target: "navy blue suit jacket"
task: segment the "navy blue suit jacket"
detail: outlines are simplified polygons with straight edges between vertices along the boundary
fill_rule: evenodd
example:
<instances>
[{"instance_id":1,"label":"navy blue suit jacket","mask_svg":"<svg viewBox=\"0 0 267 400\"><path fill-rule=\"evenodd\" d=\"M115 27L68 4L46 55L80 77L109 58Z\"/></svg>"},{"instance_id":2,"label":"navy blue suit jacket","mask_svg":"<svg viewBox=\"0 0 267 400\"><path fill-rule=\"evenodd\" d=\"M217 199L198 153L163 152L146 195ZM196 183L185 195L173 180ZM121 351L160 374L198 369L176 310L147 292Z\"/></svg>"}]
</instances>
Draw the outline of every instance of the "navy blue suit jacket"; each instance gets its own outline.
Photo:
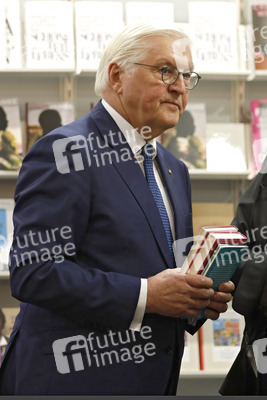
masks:
<instances>
[{"instance_id":1,"label":"navy blue suit jacket","mask_svg":"<svg viewBox=\"0 0 267 400\"><path fill-rule=\"evenodd\" d=\"M146 278L173 266L164 229L155 203L144 176L128 145L122 137L115 122L99 102L90 113L66 126L56 129L38 141L25 157L20 173L15 193L14 230L14 240L10 257L11 287L13 296L21 301L21 310L17 318L3 363L0 376L0 389L2 394L32 395L96 395L160 395L165 393L170 377L177 381L183 352L185 320L165 317L153 314L145 314L143 335L128 332L138 301L140 286L140 278ZM191 193L187 167L158 143L158 162L174 211L176 239L192 237Z\"/></svg>"}]
</instances>

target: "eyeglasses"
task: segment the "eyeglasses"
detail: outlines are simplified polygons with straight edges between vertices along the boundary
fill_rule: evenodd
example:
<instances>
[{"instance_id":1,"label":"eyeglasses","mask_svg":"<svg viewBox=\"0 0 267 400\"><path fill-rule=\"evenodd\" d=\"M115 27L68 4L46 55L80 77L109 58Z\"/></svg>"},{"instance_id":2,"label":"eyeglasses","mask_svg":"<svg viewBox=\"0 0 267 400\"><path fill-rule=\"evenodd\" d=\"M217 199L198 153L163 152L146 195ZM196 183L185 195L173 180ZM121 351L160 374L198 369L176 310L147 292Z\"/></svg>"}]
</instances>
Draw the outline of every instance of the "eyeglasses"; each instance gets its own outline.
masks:
<instances>
[{"instance_id":1,"label":"eyeglasses","mask_svg":"<svg viewBox=\"0 0 267 400\"><path fill-rule=\"evenodd\" d=\"M189 90L193 89L198 83L201 78L202 77L195 72L180 72L176 67L172 66L161 67L159 66L145 64L139 63L135 63L133 64L144 66L155 68L159 68L158 69L161 73L162 81L167 85L171 85L175 83L181 74L183 77L184 84L186 89Z\"/></svg>"}]
</instances>

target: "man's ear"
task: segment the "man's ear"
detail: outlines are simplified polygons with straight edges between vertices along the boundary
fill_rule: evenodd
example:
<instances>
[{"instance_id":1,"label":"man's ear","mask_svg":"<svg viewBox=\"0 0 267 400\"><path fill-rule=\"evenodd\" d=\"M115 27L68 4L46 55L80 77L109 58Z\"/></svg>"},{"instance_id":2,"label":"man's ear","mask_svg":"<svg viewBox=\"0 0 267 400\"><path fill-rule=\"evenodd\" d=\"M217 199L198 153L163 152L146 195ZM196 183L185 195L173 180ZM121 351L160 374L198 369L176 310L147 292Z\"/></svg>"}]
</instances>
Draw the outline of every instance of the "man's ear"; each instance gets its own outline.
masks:
<instances>
[{"instance_id":1,"label":"man's ear","mask_svg":"<svg viewBox=\"0 0 267 400\"><path fill-rule=\"evenodd\" d=\"M122 75L122 71L121 67L118 66L117 63L114 62L110 64L108 69L109 83L110 85L117 94L121 94L122 92L122 83L121 79Z\"/></svg>"}]
</instances>

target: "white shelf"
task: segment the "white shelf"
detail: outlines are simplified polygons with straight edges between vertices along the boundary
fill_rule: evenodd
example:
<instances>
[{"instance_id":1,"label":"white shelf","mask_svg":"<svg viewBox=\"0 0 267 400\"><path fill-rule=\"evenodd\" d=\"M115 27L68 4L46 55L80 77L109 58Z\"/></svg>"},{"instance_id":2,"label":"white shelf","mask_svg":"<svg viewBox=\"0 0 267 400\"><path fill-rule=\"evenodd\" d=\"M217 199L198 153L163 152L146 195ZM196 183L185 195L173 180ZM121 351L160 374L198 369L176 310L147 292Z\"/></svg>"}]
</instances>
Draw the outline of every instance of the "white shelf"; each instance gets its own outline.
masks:
<instances>
[{"instance_id":1,"label":"white shelf","mask_svg":"<svg viewBox=\"0 0 267 400\"><path fill-rule=\"evenodd\" d=\"M248 70L243 70L245 71L224 71L220 72L216 71L217 72L211 71L195 71L201 76L201 80L225 80L229 81L241 80L245 80L250 76L252 71Z\"/></svg>"},{"instance_id":2,"label":"white shelf","mask_svg":"<svg viewBox=\"0 0 267 400\"><path fill-rule=\"evenodd\" d=\"M191 169L193 170L189 170L190 178L193 180L198 180L205 179L210 180L214 179L219 180L233 180L248 179L249 177L249 171L239 172L216 172L208 171L203 169L195 170Z\"/></svg>"},{"instance_id":3,"label":"white shelf","mask_svg":"<svg viewBox=\"0 0 267 400\"><path fill-rule=\"evenodd\" d=\"M181 372L180 376L183 378L213 378L224 377L227 375L228 371L218 370L207 371L203 370L204 371L181 371Z\"/></svg>"},{"instance_id":4,"label":"white shelf","mask_svg":"<svg viewBox=\"0 0 267 400\"><path fill-rule=\"evenodd\" d=\"M14 75L14 76L23 74L25 75L29 75L33 74L37 76L65 76L76 75L75 70L71 69L32 69L23 68L19 69L0 69L0 76L3 75Z\"/></svg>"},{"instance_id":5,"label":"white shelf","mask_svg":"<svg viewBox=\"0 0 267 400\"><path fill-rule=\"evenodd\" d=\"M214 179L225 180L251 179L249 175L251 174L248 171L235 173L237 172L213 172L202 169L196 170L189 170L189 172L191 179L196 180L206 179L210 180ZM17 179L19 174L19 171L0 171L0 180L3 179Z\"/></svg>"},{"instance_id":6,"label":"white shelf","mask_svg":"<svg viewBox=\"0 0 267 400\"><path fill-rule=\"evenodd\" d=\"M10 275L9 271L0 271L0 280L8 280Z\"/></svg>"},{"instance_id":7,"label":"white shelf","mask_svg":"<svg viewBox=\"0 0 267 400\"><path fill-rule=\"evenodd\" d=\"M17 179L19 174L19 171L0 171L0 179Z\"/></svg>"},{"instance_id":8,"label":"white shelf","mask_svg":"<svg viewBox=\"0 0 267 400\"><path fill-rule=\"evenodd\" d=\"M256 69L255 74L254 80L258 81L261 80L267 80L267 70L257 70Z\"/></svg>"},{"instance_id":9,"label":"white shelf","mask_svg":"<svg viewBox=\"0 0 267 400\"><path fill-rule=\"evenodd\" d=\"M39 75L37 74L47 75L45 74L52 75L62 75L66 74L75 76L90 77L95 77L96 73L96 70L82 70L80 71L72 69L32 69L23 68L19 69L0 69L0 74L34 74ZM210 80L245 80L251 75L252 71L248 70L242 71L223 71L219 72L209 71L197 71L201 77L201 79ZM267 80L267 74L266 77Z\"/></svg>"}]
</instances>

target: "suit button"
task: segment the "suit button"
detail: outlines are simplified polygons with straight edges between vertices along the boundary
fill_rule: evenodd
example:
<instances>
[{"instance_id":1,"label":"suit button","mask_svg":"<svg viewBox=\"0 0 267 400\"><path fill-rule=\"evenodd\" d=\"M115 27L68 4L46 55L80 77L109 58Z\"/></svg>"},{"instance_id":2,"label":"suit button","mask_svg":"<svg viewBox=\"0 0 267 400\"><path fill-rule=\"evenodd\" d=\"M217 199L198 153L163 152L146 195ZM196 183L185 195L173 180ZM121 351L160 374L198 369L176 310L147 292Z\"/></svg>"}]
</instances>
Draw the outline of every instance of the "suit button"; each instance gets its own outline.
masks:
<instances>
[{"instance_id":1,"label":"suit button","mask_svg":"<svg viewBox=\"0 0 267 400\"><path fill-rule=\"evenodd\" d=\"M164 352L169 355L173 354L172 353L172 349L171 346L167 346L164 348Z\"/></svg>"}]
</instances>

